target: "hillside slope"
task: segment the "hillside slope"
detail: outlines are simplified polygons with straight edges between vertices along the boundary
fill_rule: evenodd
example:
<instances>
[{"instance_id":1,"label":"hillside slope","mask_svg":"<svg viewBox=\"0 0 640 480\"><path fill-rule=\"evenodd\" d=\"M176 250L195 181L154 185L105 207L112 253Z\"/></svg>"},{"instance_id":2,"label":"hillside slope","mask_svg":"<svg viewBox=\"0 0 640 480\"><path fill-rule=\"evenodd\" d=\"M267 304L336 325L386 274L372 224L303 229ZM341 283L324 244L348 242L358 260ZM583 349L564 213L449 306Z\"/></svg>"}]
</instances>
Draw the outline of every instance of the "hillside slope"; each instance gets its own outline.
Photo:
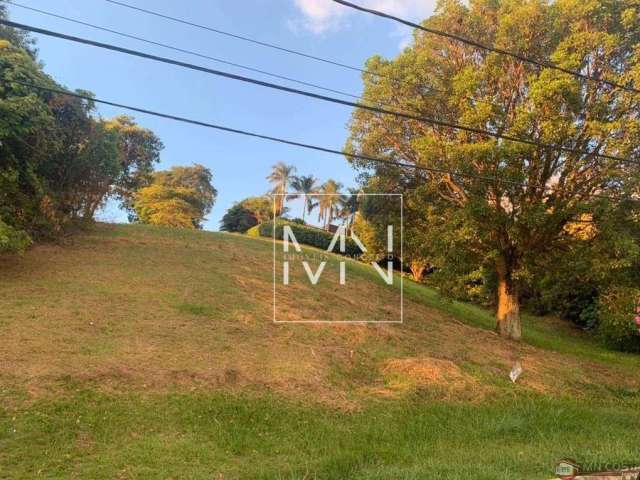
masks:
<instances>
[{"instance_id":1,"label":"hillside slope","mask_svg":"<svg viewBox=\"0 0 640 480\"><path fill-rule=\"evenodd\" d=\"M620 355L593 356L598 347L586 344L587 357L579 354L579 345L588 341L560 326L548 327L549 348L506 342L487 329L471 326L463 311L458 319L442 310L455 311L454 304L441 303L428 289L405 281L404 325L319 325L273 324L272 247L269 241L226 234L187 232L137 226L98 225L94 231L75 238L69 246L38 246L21 258L3 257L0 272L0 324L5 338L0 349L0 377L5 383L23 386L34 394L54 388L61 381L94 384L104 389L249 388L307 397L345 407L356 407L361 399L399 395L418 390L432 397L476 399L504 390L511 393L529 391L555 395L604 395L638 388L638 358ZM322 319L352 311L355 318L383 318L391 312L390 288L374 280L373 268L356 264L350 292L360 292L358 296L346 295L337 287L335 277L326 274L313 289L305 282L297 282L295 294L278 313L286 317L288 310L307 311ZM564 335L576 354L554 351L551 338ZM508 379L509 371L516 360L525 368L522 377L515 386ZM469 315L490 322L489 313L466 306Z\"/></svg>"},{"instance_id":2,"label":"hillside slope","mask_svg":"<svg viewBox=\"0 0 640 480\"><path fill-rule=\"evenodd\" d=\"M608 352L554 319L526 319L526 342L516 344L499 339L491 330L491 313L470 305L445 301L425 287L405 281L404 324L273 324L272 242L234 235L179 231L139 226L100 225L63 246L39 245L20 257L0 257L0 478L190 479L434 479L549 479L555 461L564 456L595 464L635 461L640 440L640 396L638 392L639 357ZM280 320L300 315L330 318L388 318L398 292L380 282L371 266L349 263L350 296L336 286L336 275L325 275L314 288L296 281L292 297L280 303ZM514 361L520 361L525 371L515 385L507 378ZM330 256L328 270L335 273L337 257Z\"/></svg>"}]
</instances>

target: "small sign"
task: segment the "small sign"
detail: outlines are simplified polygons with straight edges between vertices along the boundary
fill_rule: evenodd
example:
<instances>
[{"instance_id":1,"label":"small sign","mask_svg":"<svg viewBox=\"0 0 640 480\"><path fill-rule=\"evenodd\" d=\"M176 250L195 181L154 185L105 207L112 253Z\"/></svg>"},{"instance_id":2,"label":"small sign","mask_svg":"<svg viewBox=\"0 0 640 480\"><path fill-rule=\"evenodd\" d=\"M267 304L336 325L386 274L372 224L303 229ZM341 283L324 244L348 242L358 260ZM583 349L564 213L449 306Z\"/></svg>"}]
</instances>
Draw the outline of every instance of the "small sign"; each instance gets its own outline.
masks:
<instances>
[{"instance_id":1,"label":"small sign","mask_svg":"<svg viewBox=\"0 0 640 480\"><path fill-rule=\"evenodd\" d=\"M578 464L574 461L565 459L558 462L555 469L555 474L564 480L571 479L575 477L579 474L580 469Z\"/></svg>"}]
</instances>

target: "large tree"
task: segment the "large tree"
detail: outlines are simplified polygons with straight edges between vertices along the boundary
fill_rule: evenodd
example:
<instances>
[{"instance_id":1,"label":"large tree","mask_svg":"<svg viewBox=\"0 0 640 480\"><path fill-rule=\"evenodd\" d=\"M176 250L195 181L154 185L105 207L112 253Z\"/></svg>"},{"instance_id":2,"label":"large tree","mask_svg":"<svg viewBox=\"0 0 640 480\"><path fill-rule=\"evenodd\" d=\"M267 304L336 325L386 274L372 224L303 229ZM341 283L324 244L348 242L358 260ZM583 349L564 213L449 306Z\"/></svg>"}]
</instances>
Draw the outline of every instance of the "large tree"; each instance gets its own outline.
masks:
<instances>
[{"instance_id":1,"label":"large tree","mask_svg":"<svg viewBox=\"0 0 640 480\"><path fill-rule=\"evenodd\" d=\"M30 87L18 82L31 83L58 90L66 91L43 72L32 51L26 51L25 46L31 45L28 38L4 28L0 33L0 76L5 82L0 83L0 219L6 231L15 230L36 238L50 236L78 220L89 220L108 194L113 183L120 173L116 144L116 135L106 129L103 122L93 117L93 102ZM89 92L80 91L81 95L92 96Z\"/></svg>"},{"instance_id":2,"label":"large tree","mask_svg":"<svg viewBox=\"0 0 640 480\"><path fill-rule=\"evenodd\" d=\"M295 192L287 197L293 199L302 197L302 219L304 222L307 212L310 213L316 205L313 199L313 194L318 190L317 179L312 175L295 176L291 182L291 186Z\"/></svg>"},{"instance_id":3,"label":"large tree","mask_svg":"<svg viewBox=\"0 0 640 480\"><path fill-rule=\"evenodd\" d=\"M90 117L95 105L91 102L63 95L56 95L49 100L49 107L54 117L55 122L50 134L56 139L55 148L51 148L45 158L41 161L37 171L44 178L47 190L55 206L56 212L62 223L72 222L77 220L92 221L95 212L102 204L110 192L111 186L121 173L121 166L118 159L117 136L115 132L107 130L102 122ZM85 96L89 92L80 92Z\"/></svg>"},{"instance_id":4,"label":"large tree","mask_svg":"<svg viewBox=\"0 0 640 480\"><path fill-rule=\"evenodd\" d=\"M272 201L267 197L250 197L239 202L230 207L222 218L220 224L220 230L224 231L244 233L250 228L258 224L265 222L273 217L273 212Z\"/></svg>"},{"instance_id":5,"label":"large tree","mask_svg":"<svg viewBox=\"0 0 640 480\"><path fill-rule=\"evenodd\" d=\"M380 176L418 178L430 197L441 224L447 224L446 235L437 242L453 265L459 256L478 265L490 264L498 277L497 332L517 340L521 337L519 290L522 278L561 242L566 242L568 223L597 209L614 208L616 203L601 196L623 197L638 193L639 165L622 161L498 139L491 136L358 109L353 114L347 150L455 173L421 173L412 169L382 167L366 162L358 162ZM413 43L392 61L373 56L367 63L367 70L376 74L364 74L364 97L368 103L391 105L400 110L443 121L583 151L626 157L638 162L640 145L639 94L604 83L588 81L554 69L537 67L497 53L491 53L445 38L416 30ZM467 4L456 0L442 1L435 14L424 25L473 39L484 44L521 53L596 77L640 87L639 11L635 0L473 0Z\"/></svg>"},{"instance_id":6,"label":"large tree","mask_svg":"<svg viewBox=\"0 0 640 480\"><path fill-rule=\"evenodd\" d=\"M134 198L134 208L140 222L149 224L191 229L202 228L202 223L214 204L217 194L216 190L211 183L212 177L210 170L203 166L197 164L190 167L174 167L166 171L159 171L153 174L153 180L150 186L139 189Z\"/></svg>"},{"instance_id":7,"label":"large tree","mask_svg":"<svg viewBox=\"0 0 640 480\"><path fill-rule=\"evenodd\" d=\"M328 179L319 189L316 194L319 212L318 217L318 221L322 221L324 228L328 230L331 223L337 215L340 206L342 184L332 179Z\"/></svg>"},{"instance_id":8,"label":"large tree","mask_svg":"<svg viewBox=\"0 0 640 480\"><path fill-rule=\"evenodd\" d=\"M128 213L130 221L136 219L133 200L137 191L151 184L155 165L160 161L160 153L164 147L161 141L154 132L136 124L132 117L125 115L120 115L108 120L105 124L108 130L116 132L118 136L118 148L121 167L121 173L114 183L112 192L120 201L121 205Z\"/></svg>"},{"instance_id":9,"label":"large tree","mask_svg":"<svg viewBox=\"0 0 640 480\"><path fill-rule=\"evenodd\" d=\"M274 195L275 209L276 216L279 216L283 214L287 190L290 184L294 178L294 174L296 170L295 166L287 165L282 162L278 162L277 164L273 165L271 173L266 177L269 182L273 184L273 189L269 192Z\"/></svg>"}]
</instances>

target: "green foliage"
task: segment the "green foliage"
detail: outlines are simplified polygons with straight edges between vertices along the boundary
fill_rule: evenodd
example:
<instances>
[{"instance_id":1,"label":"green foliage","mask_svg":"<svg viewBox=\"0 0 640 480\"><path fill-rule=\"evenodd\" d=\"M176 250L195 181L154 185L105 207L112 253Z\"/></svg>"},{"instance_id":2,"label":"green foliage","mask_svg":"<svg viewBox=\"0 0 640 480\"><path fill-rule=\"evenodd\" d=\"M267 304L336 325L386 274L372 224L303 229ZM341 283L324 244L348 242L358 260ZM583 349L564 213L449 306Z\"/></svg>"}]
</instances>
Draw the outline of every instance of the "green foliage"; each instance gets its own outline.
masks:
<instances>
[{"instance_id":1,"label":"green foliage","mask_svg":"<svg viewBox=\"0 0 640 480\"><path fill-rule=\"evenodd\" d=\"M14 80L41 85L65 91L64 87L55 83L42 69L42 64L37 61L33 43L27 35L7 27L0 27L0 76L8 82L0 84L0 215L5 225L15 231L24 232L35 240L56 236L68 227L93 220L94 213L111 194L122 196L144 183L137 180L142 171L147 174L151 171L161 145L153 133L140 128L129 117L118 117L110 122L93 117L94 105L92 101L36 90L10 81ZM0 5L0 17L6 18L6 8ZM82 95L91 97L91 92L77 91Z\"/></svg>"},{"instance_id":2,"label":"green foliage","mask_svg":"<svg viewBox=\"0 0 640 480\"><path fill-rule=\"evenodd\" d=\"M221 222L220 230L223 231L244 233L252 227L258 225L258 221L252 211L244 207L240 202L230 207L222 218L220 224Z\"/></svg>"},{"instance_id":3,"label":"green foliage","mask_svg":"<svg viewBox=\"0 0 640 480\"><path fill-rule=\"evenodd\" d=\"M212 175L208 169L200 165L195 165L191 167L174 167L170 170L156 172L153 176L153 182L150 186L140 189L135 196L134 207L140 223L168 226L178 228L200 228L205 216L214 204L218 192L211 184Z\"/></svg>"},{"instance_id":4,"label":"green foliage","mask_svg":"<svg viewBox=\"0 0 640 480\"><path fill-rule=\"evenodd\" d=\"M245 232L247 236L255 238L260 237L260 225L256 225L250 228Z\"/></svg>"},{"instance_id":5,"label":"green foliage","mask_svg":"<svg viewBox=\"0 0 640 480\"><path fill-rule=\"evenodd\" d=\"M31 38L27 32L0 24L0 41L9 43L25 51L27 54L35 60L37 53L35 46L35 40ZM8 19L7 10L7 6L0 2L0 19ZM2 44L0 44L0 48L2 48Z\"/></svg>"},{"instance_id":6,"label":"green foliage","mask_svg":"<svg viewBox=\"0 0 640 480\"><path fill-rule=\"evenodd\" d=\"M17 230L11 227L0 220L0 253L22 252L33 242L26 232Z\"/></svg>"},{"instance_id":7,"label":"green foliage","mask_svg":"<svg viewBox=\"0 0 640 480\"><path fill-rule=\"evenodd\" d=\"M50 150L50 154L39 163L38 173L44 180L48 195L53 203L57 219L61 226L79 219L91 221L95 212L110 192L111 186L122 170L118 159L117 134L107 129L102 121L97 121L89 115L94 107L91 102L61 95L52 98L49 103L49 107L54 117L54 125L50 132L56 140L57 148Z\"/></svg>"},{"instance_id":8,"label":"green foliage","mask_svg":"<svg viewBox=\"0 0 640 480\"><path fill-rule=\"evenodd\" d=\"M273 217L273 209L271 200L266 197L250 197L235 204L229 209L222 218L220 230L223 231L244 233L250 228L270 219Z\"/></svg>"},{"instance_id":9,"label":"green foliage","mask_svg":"<svg viewBox=\"0 0 640 480\"><path fill-rule=\"evenodd\" d=\"M328 231L283 220L277 220L275 226L275 238L279 240L283 239L284 226L288 225L299 243L325 250L329 247L334 235ZM351 238L345 238L345 250L344 254L354 258L359 257L362 253L356 243ZM274 238L274 225L272 220L261 224L258 227L260 236L270 238ZM334 253L340 254L339 249L339 241L334 248Z\"/></svg>"},{"instance_id":10,"label":"green foliage","mask_svg":"<svg viewBox=\"0 0 640 480\"><path fill-rule=\"evenodd\" d=\"M265 178L274 185L270 193L275 194L275 204L276 216L281 216L284 212L284 206L286 199L286 194L289 186L296 177L294 175L296 168L291 165L287 165L282 162L279 162L272 166L272 172Z\"/></svg>"},{"instance_id":11,"label":"green foliage","mask_svg":"<svg viewBox=\"0 0 640 480\"><path fill-rule=\"evenodd\" d=\"M636 316L640 316L636 310L640 304L640 289L636 288L615 286L611 288L600 297L599 302L599 332L607 342L613 346L622 350L629 351L640 352L640 327L635 321Z\"/></svg>"},{"instance_id":12,"label":"green foliage","mask_svg":"<svg viewBox=\"0 0 640 480\"><path fill-rule=\"evenodd\" d=\"M302 220L304 224L306 214L311 212L317 205L314 201L313 194L318 191L317 180L313 175L295 176L291 182L291 186L295 192L295 193L288 196L288 199L292 199L302 197Z\"/></svg>"},{"instance_id":13,"label":"green foliage","mask_svg":"<svg viewBox=\"0 0 640 480\"><path fill-rule=\"evenodd\" d=\"M640 281L640 225L632 207L622 203L617 209L608 208L583 217L567 225L565 229L571 237L553 254L539 262L534 266L527 277L526 300L535 312L540 314L556 313L584 328L592 329L598 326L598 298L600 294L615 286L628 286L637 285Z\"/></svg>"},{"instance_id":14,"label":"green foliage","mask_svg":"<svg viewBox=\"0 0 640 480\"><path fill-rule=\"evenodd\" d=\"M317 196L318 220L323 222L323 226L327 229L333 220L338 217L342 198L339 191L343 188L342 184L332 179L328 179L318 190L319 195Z\"/></svg>"},{"instance_id":15,"label":"green foliage","mask_svg":"<svg viewBox=\"0 0 640 480\"><path fill-rule=\"evenodd\" d=\"M351 160L382 184L385 191L411 192L418 190L430 207L421 209L431 240L428 252L442 271L465 275L480 268L490 267L498 274L503 310L498 325L517 325L518 294L526 285L538 264L546 261L559 249L578 239L567 232L564 226L583 215L615 209L614 202L595 198L593 194L617 196L636 195L640 186L640 170L624 162L576 153L565 153L444 128L426 128L424 124L386 115L383 122L378 113L356 108L350 124L351 134L345 148L349 152L414 163L454 174L413 171L361 160ZM637 159L640 130L636 96L622 89L606 88L554 70L535 67L502 55L482 53L448 39L416 32L413 43L394 59L370 58L366 68L378 74L364 76L364 99L375 104L393 104L398 110L409 111L439 120L547 143L591 150L597 145L600 153ZM425 21L428 26L472 38L492 46L525 53L534 58L547 58L566 68L596 72L600 77L623 83L640 79L640 36L635 28L627 30L635 17L634 0L592 0L588 2L573 0L516 2L504 0L480 0L466 3L454 0L440 3L435 15ZM489 177L499 177L506 182L485 180ZM628 207L638 213L637 204Z\"/></svg>"},{"instance_id":16,"label":"green foliage","mask_svg":"<svg viewBox=\"0 0 640 480\"><path fill-rule=\"evenodd\" d=\"M105 122L106 128L117 133L119 158L121 166L121 171L114 183L114 194L120 201L121 207L127 210L130 220L135 220L135 212L133 208L133 199L136 192L142 188L150 185L153 179L154 166L160 161L160 153L164 146L158 137L150 130L141 127L135 123L133 118L125 115L121 115Z\"/></svg>"}]
</instances>

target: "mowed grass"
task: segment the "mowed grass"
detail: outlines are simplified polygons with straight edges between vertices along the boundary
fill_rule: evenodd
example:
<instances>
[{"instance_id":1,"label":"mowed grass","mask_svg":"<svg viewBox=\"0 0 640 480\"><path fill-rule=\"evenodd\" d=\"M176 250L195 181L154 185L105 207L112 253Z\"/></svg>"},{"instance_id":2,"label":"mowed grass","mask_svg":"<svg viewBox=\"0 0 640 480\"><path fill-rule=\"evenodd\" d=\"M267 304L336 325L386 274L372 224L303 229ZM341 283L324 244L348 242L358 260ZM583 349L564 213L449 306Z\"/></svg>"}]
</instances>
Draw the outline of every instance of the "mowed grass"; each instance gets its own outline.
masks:
<instances>
[{"instance_id":1,"label":"mowed grass","mask_svg":"<svg viewBox=\"0 0 640 480\"><path fill-rule=\"evenodd\" d=\"M15 411L4 410L0 415L0 478L76 478L107 479L117 478L264 479L543 479L552 477L554 461L567 455L592 464L637 461L640 420L639 402L598 406L575 401L525 398L476 404L433 402L418 398L372 404L357 412L347 413L278 398L219 394L121 395L116 397L81 391L63 398L39 401Z\"/></svg>"},{"instance_id":2,"label":"mowed grass","mask_svg":"<svg viewBox=\"0 0 640 480\"><path fill-rule=\"evenodd\" d=\"M38 246L21 257L0 257L0 478L73 478L340 479L353 478L550 479L554 460L567 456L593 463L640 461L640 357L610 352L585 335L552 318L525 317L525 343L506 342L493 334L493 313L476 306L444 300L432 290L406 280L403 325L309 325L273 323L272 242L235 235L191 232L140 226L100 225L63 246ZM398 289L385 286L370 266L348 261L348 292L337 286L338 257L330 256L326 272L316 287L308 287L301 270L292 271L292 290L278 289L277 319L395 319ZM506 377L515 360L521 362L525 372L515 385Z\"/></svg>"}]
</instances>

